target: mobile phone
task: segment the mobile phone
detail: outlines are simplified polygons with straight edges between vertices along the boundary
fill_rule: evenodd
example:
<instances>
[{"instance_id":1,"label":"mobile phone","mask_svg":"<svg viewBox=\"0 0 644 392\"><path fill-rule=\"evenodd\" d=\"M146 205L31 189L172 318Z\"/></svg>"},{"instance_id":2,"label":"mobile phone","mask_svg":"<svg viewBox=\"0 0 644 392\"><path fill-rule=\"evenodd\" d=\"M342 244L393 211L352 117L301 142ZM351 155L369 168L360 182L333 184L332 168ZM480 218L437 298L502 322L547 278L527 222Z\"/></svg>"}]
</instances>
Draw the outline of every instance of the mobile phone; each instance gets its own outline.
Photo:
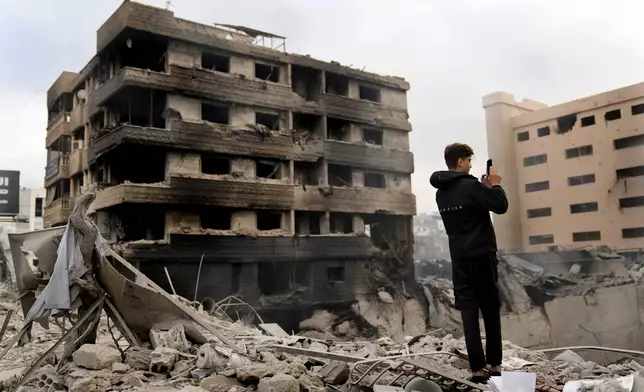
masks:
<instances>
[{"instance_id":1,"label":"mobile phone","mask_svg":"<svg viewBox=\"0 0 644 392\"><path fill-rule=\"evenodd\" d=\"M489 176L491 167L492 167L492 159L488 159L487 161L486 174L487 175Z\"/></svg>"}]
</instances>

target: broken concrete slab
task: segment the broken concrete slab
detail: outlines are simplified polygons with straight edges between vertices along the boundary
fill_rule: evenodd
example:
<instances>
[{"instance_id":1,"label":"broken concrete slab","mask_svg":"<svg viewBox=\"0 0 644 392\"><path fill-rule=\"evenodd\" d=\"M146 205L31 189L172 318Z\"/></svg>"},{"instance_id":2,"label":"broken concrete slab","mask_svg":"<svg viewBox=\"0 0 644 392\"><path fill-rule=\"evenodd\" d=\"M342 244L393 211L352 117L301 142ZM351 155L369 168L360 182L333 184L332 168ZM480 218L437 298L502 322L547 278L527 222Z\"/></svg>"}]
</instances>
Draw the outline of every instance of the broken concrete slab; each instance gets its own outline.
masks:
<instances>
[{"instance_id":1,"label":"broken concrete slab","mask_svg":"<svg viewBox=\"0 0 644 392\"><path fill-rule=\"evenodd\" d=\"M113 373L118 374L124 374L128 372L132 369L129 365L122 363L118 362L114 362L116 363L113 363L111 369Z\"/></svg>"},{"instance_id":2,"label":"broken concrete slab","mask_svg":"<svg viewBox=\"0 0 644 392\"><path fill-rule=\"evenodd\" d=\"M564 362L570 364L577 364L586 362L584 359L574 352L570 350L566 350L564 351L553 358L553 361L557 361Z\"/></svg>"},{"instance_id":3,"label":"broken concrete slab","mask_svg":"<svg viewBox=\"0 0 644 392\"><path fill-rule=\"evenodd\" d=\"M339 361L331 361L322 367L319 371L320 376L325 383L335 385L339 385L343 384L347 381L349 377L350 369L347 363Z\"/></svg>"},{"instance_id":4,"label":"broken concrete slab","mask_svg":"<svg viewBox=\"0 0 644 392\"><path fill-rule=\"evenodd\" d=\"M159 347L151 352L150 357L150 369L151 371L163 374L169 373L171 372L178 357L179 352L173 349L165 347Z\"/></svg>"},{"instance_id":5,"label":"broken concrete slab","mask_svg":"<svg viewBox=\"0 0 644 392\"><path fill-rule=\"evenodd\" d=\"M197 357L196 366L201 369L214 369L222 366L227 362L227 358L222 355L210 344L206 343L200 347L197 353Z\"/></svg>"},{"instance_id":6,"label":"broken concrete slab","mask_svg":"<svg viewBox=\"0 0 644 392\"><path fill-rule=\"evenodd\" d=\"M181 324L177 324L167 330L151 329L149 333L150 342L155 350L157 347L166 347L174 349L180 352L188 352L190 345L186 337L184 326Z\"/></svg>"},{"instance_id":7,"label":"broken concrete slab","mask_svg":"<svg viewBox=\"0 0 644 392\"><path fill-rule=\"evenodd\" d=\"M300 383L292 376L280 373L268 378L264 378L259 381L258 388L258 392L300 392Z\"/></svg>"},{"instance_id":8,"label":"broken concrete slab","mask_svg":"<svg viewBox=\"0 0 644 392\"><path fill-rule=\"evenodd\" d=\"M227 392L233 387L243 387L245 386L236 379L237 378L232 377L228 377L221 375L215 375L207 377L200 382L200 387L211 392Z\"/></svg>"},{"instance_id":9,"label":"broken concrete slab","mask_svg":"<svg viewBox=\"0 0 644 392\"><path fill-rule=\"evenodd\" d=\"M310 350L322 352L328 352L329 350L328 346L320 342L314 341L310 343L309 348Z\"/></svg>"},{"instance_id":10,"label":"broken concrete slab","mask_svg":"<svg viewBox=\"0 0 644 392\"><path fill-rule=\"evenodd\" d=\"M255 383L263 378L272 376L279 373L283 373L298 378L303 374L307 372L306 368L303 364L295 362L295 363L280 362L275 364L253 364L236 369L236 376L238 380L244 383Z\"/></svg>"},{"instance_id":11,"label":"broken concrete slab","mask_svg":"<svg viewBox=\"0 0 644 392\"><path fill-rule=\"evenodd\" d=\"M269 335L271 336L280 337L288 337L290 336L282 327L275 323L263 323L258 325L260 329L261 329Z\"/></svg>"},{"instance_id":12,"label":"broken concrete slab","mask_svg":"<svg viewBox=\"0 0 644 392\"><path fill-rule=\"evenodd\" d=\"M126 359L125 363L131 367L136 370L148 370L150 362L150 358L152 350L146 348L140 347L132 347L126 353Z\"/></svg>"},{"instance_id":13,"label":"broken concrete slab","mask_svg":"<svg viewBox=\"0 0 644 392\"><path fill-rule=\"evenodd\" d=\"M114 363L121 362L121 354L116 348L109 346L105 346L93 344L83 344L72 356L73 360L76 365L83 368L97 370L106 369L110 369Z\"/></svg>"}]
</instances>

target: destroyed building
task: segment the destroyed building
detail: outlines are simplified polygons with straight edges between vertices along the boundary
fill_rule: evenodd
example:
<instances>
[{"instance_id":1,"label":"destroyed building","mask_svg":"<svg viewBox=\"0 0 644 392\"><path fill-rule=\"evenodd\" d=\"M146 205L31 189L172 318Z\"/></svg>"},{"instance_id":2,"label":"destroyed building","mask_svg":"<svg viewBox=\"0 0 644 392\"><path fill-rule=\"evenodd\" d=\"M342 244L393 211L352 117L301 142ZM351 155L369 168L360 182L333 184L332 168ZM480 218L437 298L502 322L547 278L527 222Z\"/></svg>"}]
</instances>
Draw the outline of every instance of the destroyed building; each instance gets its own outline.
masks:
<instances>
[{"instance_id":1,"label":"destroyed building","mask_svg":"<svg viewBox=\"0 0 644 392\"><path fill-rule=\"evenodd\" d=\"M495 217L495 228L500 249L510 252L537 252L552 249L568 250L588 246L604 245L619 251L644 248L644 137L644 82L550 107L541 103L525 99L519 102L512 95L502 92L491 93L483 98L486 117L488 152L503 178L503 185L511 204L506 214Z\"/></svg>"},{"instance_id":2,"label":"destroyed building","mask_svg":"<svg viewBox=\"0 0 644 392\"><path fill-rule=\"evenodd\" d=\"M176 18L172 11L127 1L98 29L96 54L80 72L63 72L47 92L48 109L45 226L65 225L76 200L88 184L97 183L100 191L89 209L101 233L126 258L163 287L191 299L220 299L233 293L260 309L279 307L301 311L306 304L350 302L365 284L374 261L394 260L403 277L413 283L412 250L413 245L412 218L416 210L410 177L414 168L408 135L411 130L405 97L410 85L404 79L374 74L305 56L285 53L284 38L239 26L214 27Z\"/></svg>"},{"instance_id":3,"label":"destroyed building","mask_svg":"<svg viewBox=\"0 0 644 392\"><path fill-rule=\"evenodd\" d=\"M550 349L556 347L579 346L596 346L626 349L644 349L644 286L641 282L644 271L644 258L640 257L627 266L628 260L607 248L600 247L560 252L533 252L499 257L499 285L502 301L502 334L504 338L523 347L534 349ZM440 327L455 333L460 333L460 315L455 306L450 270L436 263L423 281L424 289L430 303L430 322L432 327ZM607 363L617 358L605 358L605 354L585 353L584 358Z\"/></svg>"}]
</instances>

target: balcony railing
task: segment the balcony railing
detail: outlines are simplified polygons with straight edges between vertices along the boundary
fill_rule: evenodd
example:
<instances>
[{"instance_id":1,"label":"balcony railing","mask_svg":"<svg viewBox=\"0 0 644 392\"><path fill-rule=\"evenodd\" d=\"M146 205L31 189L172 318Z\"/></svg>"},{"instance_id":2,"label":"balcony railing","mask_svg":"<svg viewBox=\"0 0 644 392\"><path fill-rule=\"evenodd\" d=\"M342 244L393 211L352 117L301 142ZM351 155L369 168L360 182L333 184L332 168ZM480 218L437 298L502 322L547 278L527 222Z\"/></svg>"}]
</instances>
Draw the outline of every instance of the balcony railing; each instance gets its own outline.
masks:
<instances>
[{"instance_id":1,"label":"balcony railing","mask_svg":"<svg viewBox=\"0 0 644 392\"><path fill-rule=\"evenodd\" d=\"M64 122L69 122L70 118L70 112L63 111L52 117L50 119L48 122L48 129L54 128L52 126L52 125L59 121Z\"/></svg>"},{"instance_id":2,"label":"balcony railing","mask_svg":"<svg viewBox=\"0 0 644 392\"><path fill-rule=\"evenodd\" d=\"M69 215L74 205L74 199L63 198L65 199L57 199L45 206L44 215L43 217L45 225L47 227L63 223L65 223L69 217Z\"/></svg>"},{"instance_id":3,"label":"balcony railing","mask_svg":"<svg viewBox=\"0 0 644 392\"><path fill-rule=\"evenodd\" d=\"M48 148L62 136L65 135L69 135L71 132L70 114L67 112L62 112L52 119L52 120L48 125L47 129L46 144L46 148Z\"/></svg>"},{"instance_id":4,"label":"balcony railing","mask_svg":"<svg viewBox=\"0 0 644 392\"><path fill-rule=\"evenodd\" d=\"M46 167L46 174L45 179L48 180L60 174L62 175L68 172L70 161L69 155L63 155L56 159L50 160Z\"/></svg>"}]
</instances>

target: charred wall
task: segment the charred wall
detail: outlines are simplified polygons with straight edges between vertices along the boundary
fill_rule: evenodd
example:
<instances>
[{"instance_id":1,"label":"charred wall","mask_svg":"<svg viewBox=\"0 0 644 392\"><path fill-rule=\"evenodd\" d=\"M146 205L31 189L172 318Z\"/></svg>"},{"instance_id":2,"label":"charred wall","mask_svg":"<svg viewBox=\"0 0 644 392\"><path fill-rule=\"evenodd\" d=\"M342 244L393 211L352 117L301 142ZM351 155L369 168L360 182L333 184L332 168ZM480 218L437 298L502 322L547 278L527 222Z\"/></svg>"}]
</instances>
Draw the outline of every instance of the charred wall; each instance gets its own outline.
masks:
<instances>
[{"instance_id":1,"label":"charred wall","mask_svg":"<svg viewBox=\"0 0 644 392\"><path fill-rule=\"evenodd\" d=\"M108 100L125 87L136 87L149 88L212 100L256 106L318 114L327 114L334 117L349 119L376 126L405 130L411 129L406 110L392 108L364 100L358 100L336 95L324 94L319 103L306 101L294 92L290 86L256 80L251 80L241 76L222 73L215 73L195 68L188 68L176 65L170 65L168 74L132 68L124 68L114 77L105 82L101 87L89 97L89 116L95 115Z\"/></svg>"},{"instance_id":2,"label":"charred wall","mask_svg":"<svg viewBox=\"0 0 644 392\"><path fill-rule=\"evenodd\" d=\"M209 237L173 236L172 245L130 244L124 255L130 260L136 262L145 273L161 285L168 285L163 266L169 269L176 291L187 298L193 298L198 266L202 255L203 259L199 298L209 297L220 299L232 293L240 295L248 301L258 305L261 296L268 305L271 296L295 294L302 303L313 303L317 301L332 302L351 301L357 284L364 284L364 279L369 270L368 261L377 256L378 250L372 246L368 237L331 238L327 237L312 238L274 237Z\"/></svg>"},{"instance_id":3,"label":"charred wall","mask_svg":"<svg viewBox=\"0 0 644 392\"><path fill-rule=\"evenodd\" d=\"M125 125L96 140L90 149L89 161L92 163L103 154L123 144L142 144L151 145L179 150L200 151L231 155L276 158L280 159L315 162L324 155L321 141L312 143L303 148L295 142L292 134L285 132L276 132L266 135L252 129L246 129L219 124L178 121L172 124L171 129L148 128Z\"/></svg>"},{"instance_id":4,"label":"charred wall","mask_svg":"<svg viewBox=\"0 0 644 392\"><path fill-rule=\"evenodd\" d=\"M134 2L124 2L118 10L97 30L97 52L101 52L116 38L128 29L142 31L204 46L218 49L268 61L288 63L306 67L321 69L325 71L347 76L390 87L405 90L409 90L409 84L402 78L383 76L358 70L343 66L337 63L330 63L314 59L309 56L285 53L255 45L249 45L244 36L229 34L225 31L201 24L175 18L172 11L145 5ZM227 35L231 35L234 39L227 39Z\"/></svg>"}]
</instances>

